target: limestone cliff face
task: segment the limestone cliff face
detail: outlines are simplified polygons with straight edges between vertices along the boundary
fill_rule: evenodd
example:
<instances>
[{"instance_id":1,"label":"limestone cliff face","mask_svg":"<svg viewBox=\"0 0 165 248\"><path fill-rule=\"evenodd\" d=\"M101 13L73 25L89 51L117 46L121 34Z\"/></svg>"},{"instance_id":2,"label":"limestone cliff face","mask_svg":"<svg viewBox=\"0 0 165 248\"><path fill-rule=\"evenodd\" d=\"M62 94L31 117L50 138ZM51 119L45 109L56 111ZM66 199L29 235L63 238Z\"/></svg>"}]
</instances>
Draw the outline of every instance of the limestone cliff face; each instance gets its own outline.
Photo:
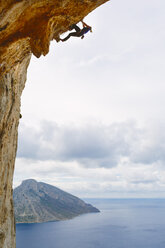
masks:
<instances>
[{"instance_id":1,"label":"limestone cliff face","mask_svg":"<svg viewBox=\"0 0 165 248\"><path fill-rule=\"evenodd\" d=\"M50 41L54 39L59 40L59 35L68 30L70 25L78 22L90 12L108 0L1 0L0 3L0 248L15 248L15 230L13 208L12 189L12 185L14 166L17 147L17 131L20 115L20 99L25 83L27 69L32 53L37 57L48 54Z\"/></svg>"},{"instance_id":2,"label":"limestone cliff face","mask_svg":"<svg viewBox=\"0 0 165 248\"><path fill-rule=\"evenodd\" d=\"M12 181L14 168L14 164L17 146L17 129L19 121L20 111L20 99L21 93L23 89L26 78L26 71L30 56L28 56L19 64L18 64L7 73L1 77L0 84L0 248L4 247L6 248L10 247L14 247L15 239L15 232L13 212L12 189Z\"/></svg>"}]
</instances>

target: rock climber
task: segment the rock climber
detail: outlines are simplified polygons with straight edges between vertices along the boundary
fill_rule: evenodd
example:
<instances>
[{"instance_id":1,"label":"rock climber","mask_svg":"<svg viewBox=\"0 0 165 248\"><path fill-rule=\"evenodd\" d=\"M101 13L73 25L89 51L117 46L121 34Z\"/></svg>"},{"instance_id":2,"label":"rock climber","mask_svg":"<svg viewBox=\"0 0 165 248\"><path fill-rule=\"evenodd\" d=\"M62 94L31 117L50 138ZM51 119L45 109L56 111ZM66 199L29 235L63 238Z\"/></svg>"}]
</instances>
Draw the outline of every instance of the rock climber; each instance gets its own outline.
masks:
<instances>
[{"instance_id":1,"label":"rock climber","mask_svg":"<svg viewBox=\"0 0 165 248\"><path fill-rule=\"evenodd\" d=\"M85 35L88 31L92 32L92 27L88 25L83 21L81 21L83 26L83 28L81 29L75 24L74 24L70 27L70 31L71 30L75 29L76 32L72 32L67 35L69 36L67 36L63 39L60 38L61 41L63 42L68 40L71 36L76 37L81 37L82 40L84 37L84 33Z\"/></svg>"}]
</instances>

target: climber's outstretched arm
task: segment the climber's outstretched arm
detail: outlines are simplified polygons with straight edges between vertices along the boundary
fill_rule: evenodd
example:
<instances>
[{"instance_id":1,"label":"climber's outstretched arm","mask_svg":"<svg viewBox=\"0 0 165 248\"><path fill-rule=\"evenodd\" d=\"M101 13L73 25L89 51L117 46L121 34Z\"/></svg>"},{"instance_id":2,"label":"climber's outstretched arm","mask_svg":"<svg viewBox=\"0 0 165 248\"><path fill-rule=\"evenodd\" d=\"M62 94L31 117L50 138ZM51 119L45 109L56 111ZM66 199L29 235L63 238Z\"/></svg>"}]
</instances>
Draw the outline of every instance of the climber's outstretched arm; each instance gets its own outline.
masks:
<instances>
[{"instance_id":1,"label":"climber's outstretched arm","mask_svg":"<svg viewBox=\"0 0 165 248\"><path fill-rule=\"evenodd\" d=\"M86 27L91 28L91 26L87 25L82 19L81 23L82 22L83 27Z\"/></svg>"}]
</instances>

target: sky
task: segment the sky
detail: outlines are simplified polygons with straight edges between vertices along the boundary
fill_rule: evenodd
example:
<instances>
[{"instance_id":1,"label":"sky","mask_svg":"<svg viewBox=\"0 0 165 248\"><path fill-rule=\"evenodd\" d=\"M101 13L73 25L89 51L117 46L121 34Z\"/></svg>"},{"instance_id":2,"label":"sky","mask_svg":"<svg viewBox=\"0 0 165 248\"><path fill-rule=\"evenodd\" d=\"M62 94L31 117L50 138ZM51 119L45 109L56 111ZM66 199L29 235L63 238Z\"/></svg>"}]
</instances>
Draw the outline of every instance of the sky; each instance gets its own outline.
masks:
<instances>
[{"instance_id":1,"label":"sky","mask_svg":"<svg viewBox=\"0 0 165 248\"><path fill-rule=\"evenodd\" d=\"M79 197L100 198L153 198L165 197L165 96L165 73L164 69L165 55L165 19L164 12L165 4L164 0L140 0L136 1L128 0L112 0L92 12L83 20L93 27L93 33L88 32L83 40L73 37L66 42L60 42L52 41L49 54L38 59L33 56L29 67L26 85L23 93L21 103L22 103L21 112L23 117L20 121L18 148L14 181L14 187L18 186L22 180L32 178L54 185ZM66 37L66 33L60 37Z\"/></svg>"}]
</instances>

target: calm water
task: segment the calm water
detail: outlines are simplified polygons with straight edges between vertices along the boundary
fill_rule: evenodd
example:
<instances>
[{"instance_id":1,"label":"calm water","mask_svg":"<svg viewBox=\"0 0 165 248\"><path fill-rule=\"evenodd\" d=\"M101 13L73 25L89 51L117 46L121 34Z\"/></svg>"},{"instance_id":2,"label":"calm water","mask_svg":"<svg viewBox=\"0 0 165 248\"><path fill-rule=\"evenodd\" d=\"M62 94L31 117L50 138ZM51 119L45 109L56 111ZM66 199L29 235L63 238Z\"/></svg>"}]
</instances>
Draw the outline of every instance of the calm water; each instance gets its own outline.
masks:
<instances>
[{"instance_id":1,"label":"calm water","mask_svg":"<svg viewBox=\"0 0 165 248\"><path fill-rule=\"evenodd\" d=\"M16 228L17 234L17 248L93 248L165 248L165 199L128 200L111 200L88 200L88 202L93 204L101 210L101 213L97 213L87 214L68 221L52 222L40 224L18 224Z\"/></svg>"}]
</instances>

